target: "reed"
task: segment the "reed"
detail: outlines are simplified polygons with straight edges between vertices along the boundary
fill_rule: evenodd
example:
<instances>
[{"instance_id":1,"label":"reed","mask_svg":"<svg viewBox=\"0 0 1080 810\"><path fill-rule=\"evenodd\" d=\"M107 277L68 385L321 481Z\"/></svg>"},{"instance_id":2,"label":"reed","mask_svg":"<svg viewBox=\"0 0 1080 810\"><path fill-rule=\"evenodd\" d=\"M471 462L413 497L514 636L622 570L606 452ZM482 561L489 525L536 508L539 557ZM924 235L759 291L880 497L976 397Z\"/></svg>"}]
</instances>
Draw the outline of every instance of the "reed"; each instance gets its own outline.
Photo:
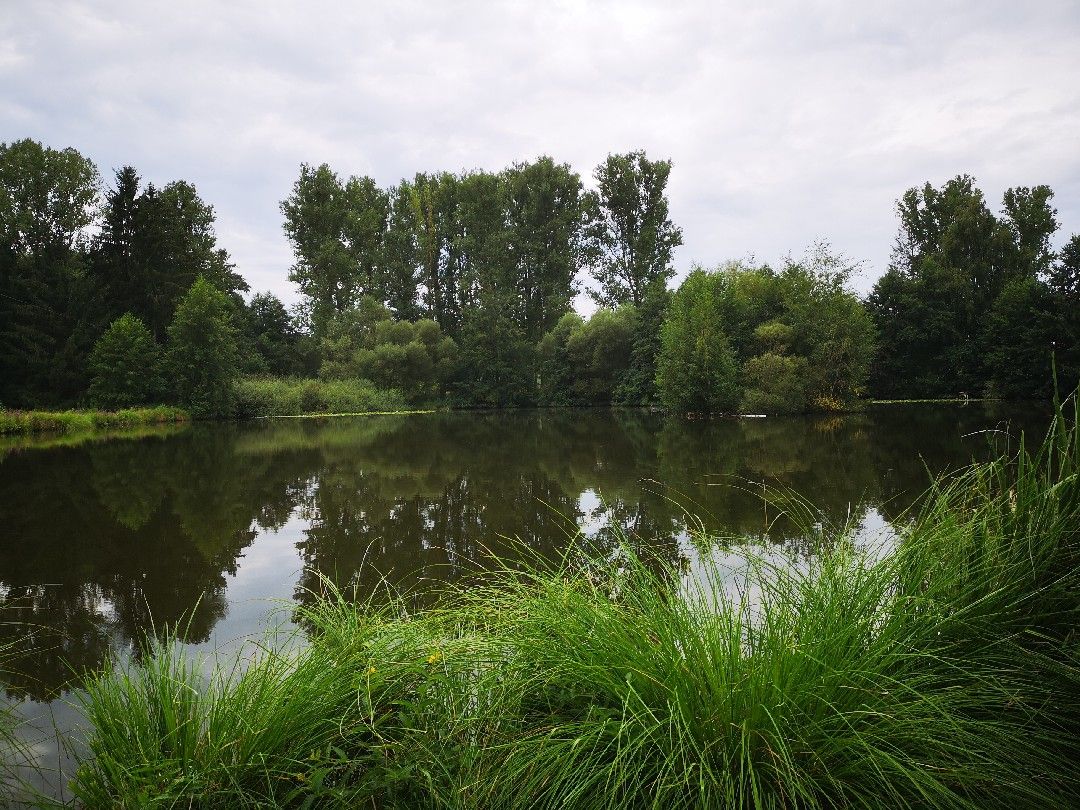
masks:
<instances>
[{"instance_id":1,"label":"reed","mask_svg":"<svg viewBox=\"0 0 1080 810\"><path fill-rule=\"evenodd\" d=\"M45 411L0 410L0 435L13 435L37 433L52 433L65 434L98 432L113 429L184 422L190 420L187 411L167 405L116 411L91 411L87 410Z\"/></svg>"}]
</instances>

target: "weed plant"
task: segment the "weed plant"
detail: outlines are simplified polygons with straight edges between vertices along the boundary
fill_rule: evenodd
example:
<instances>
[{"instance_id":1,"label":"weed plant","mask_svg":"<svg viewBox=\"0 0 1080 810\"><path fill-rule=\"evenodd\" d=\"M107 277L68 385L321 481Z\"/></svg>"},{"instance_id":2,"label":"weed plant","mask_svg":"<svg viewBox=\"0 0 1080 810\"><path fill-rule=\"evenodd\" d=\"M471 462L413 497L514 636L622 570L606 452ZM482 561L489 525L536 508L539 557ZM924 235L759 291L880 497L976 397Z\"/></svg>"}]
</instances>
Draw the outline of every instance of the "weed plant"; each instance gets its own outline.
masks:
<instances>
[{"instance_id":1,"label":"weed plant","mask_svg":"<svg viewBox=\"0 0 1080 810\"><path fill-rule=\"evenodd\" d=\"M603 560L572 550L558 563L496 567L466 585L447 586L434 608L412 612L407 598L379 595L356 602L336 592L299 614L311 641L301 648L253 648L249 660L207 676L176 644L166 644L135 667L113 667L91 683L87 692L88 748L73 783L76 796L89 807L346 806L460 808L1015 808L1080 806L1080 441L1075 403L1068 420L1060 409L1044 444L935 482L886 553L866 553L841 529L827 538L812 561L787 564L749 551L733 591L730 572L708 562L694 579L628 549Z\"/></svg>"}]
</instances>

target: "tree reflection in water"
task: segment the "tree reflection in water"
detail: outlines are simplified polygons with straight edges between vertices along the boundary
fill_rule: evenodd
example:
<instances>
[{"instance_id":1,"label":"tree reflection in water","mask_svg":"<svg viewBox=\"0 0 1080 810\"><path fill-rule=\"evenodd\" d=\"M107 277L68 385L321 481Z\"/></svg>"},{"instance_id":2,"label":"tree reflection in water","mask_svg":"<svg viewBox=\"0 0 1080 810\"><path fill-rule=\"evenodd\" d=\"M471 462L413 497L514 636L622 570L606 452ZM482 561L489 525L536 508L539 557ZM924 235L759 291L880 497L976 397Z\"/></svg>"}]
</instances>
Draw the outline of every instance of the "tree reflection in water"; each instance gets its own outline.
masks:
<instances>
[{"instance_id":1,"label":"tree reflection in water","mask_svg":"<svg viewBox=\"0 0 1080 810\"><path fill-rule=\"evenodd\" d=\"M971 407L888 406L846 416L686 421L640 411L581 410L462 413L204 425L131 439L13 450L0 458L0 643L17 642L18 656L2 676L10 696L49 700L103 662L112 649L138 654L140 639L167 626L182 628L190 642L204 642L227 612L229 576L261 557L259 537L300 521L296 543L305 568L294 585L295 601L310 600L326 580L368 594L383 577L401 587L468 574L493 555L514 554L518 542L542 556L562 551L576 526L584 526L601 550L625 537L676 565L686 550L686 529L695 517L708 531L729 537L754 536L811 554L812 549L794 521L764 507L761 486L787 486L817 505L824 521L842 522L871 506L888 521L900 516L935 473L964 464L987 448L985 431L1018 414ZM1042 416L1028 413L1025 428L1038 427Z\"/></svg>"}]
</instances>

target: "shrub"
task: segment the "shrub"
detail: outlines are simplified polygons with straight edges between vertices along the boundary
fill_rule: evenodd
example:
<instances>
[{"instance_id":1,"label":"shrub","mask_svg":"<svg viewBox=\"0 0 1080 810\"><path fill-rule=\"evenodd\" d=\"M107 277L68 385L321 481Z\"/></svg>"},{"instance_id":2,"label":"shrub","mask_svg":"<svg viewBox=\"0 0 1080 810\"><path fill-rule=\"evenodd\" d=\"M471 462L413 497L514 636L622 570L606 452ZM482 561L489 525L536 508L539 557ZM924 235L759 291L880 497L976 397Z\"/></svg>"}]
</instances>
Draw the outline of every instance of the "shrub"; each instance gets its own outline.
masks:
<instances>
[{"instance_id":1,"label":"shrub","mask_svg":"<svg viewBox=\"0 0 1080 810\"><path fill-rule=\"evenodd\" d=\"M747 361L743 369L743 390L741 410L745 413L764 413L771 414L800 413L806 409L806 389L808 373L806 359L801 357L788 357L766 352Z\"/></svg>"},{"instance_id":2,"label":"shrub","mask_svg":"<svg viewBox=\"0 0 1080 810\"><path fill-rule=\"evenodd\" d=\"M131 313L127 313L113 322L95 344L88 362L92 380L89 390L90 399L96 405L107 408L120 408L149 403L160 395L160 349L149 330L142 321Z\"/></svg>"},{"instance_id":3,"label":"shrub","mask_svg":"<svg viewBox=\"0 0 1080 810\"><path fill-rule=\"evenodd\" d=\"M360 413L398 411L406 408L405 398L398 391L379 389L367 380L325 380L286 378L262 378L251 377L238 379L233 387L236 412L241 419L268 416L292 416L323 413Z\"/></svg>"}]
</instances>

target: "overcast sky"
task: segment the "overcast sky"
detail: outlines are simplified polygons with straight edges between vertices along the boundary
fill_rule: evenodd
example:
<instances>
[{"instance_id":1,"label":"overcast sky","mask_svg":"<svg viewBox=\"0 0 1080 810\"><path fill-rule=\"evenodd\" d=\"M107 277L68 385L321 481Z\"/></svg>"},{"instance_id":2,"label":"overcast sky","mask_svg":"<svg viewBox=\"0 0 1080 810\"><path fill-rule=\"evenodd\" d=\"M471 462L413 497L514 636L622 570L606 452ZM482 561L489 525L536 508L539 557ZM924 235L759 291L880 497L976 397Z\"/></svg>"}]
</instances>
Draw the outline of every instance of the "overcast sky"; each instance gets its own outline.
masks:
<instances>
[{"instance_id":1,"label":"overcast sky","mask_svg":"<svg viewBox=\"0 0 1080 810\"><path fill-rule=\"evenodd\" d=\"M674 161L669 191L672 217L685 233L675 263L681 277L694 262L709 265L749 255L772 262L821 238L866 266L857 286L865 291L885 268L896 230L895 199L911 185L973 173L996 212L1006 186L1050 184L1065 233L1080 232L1080 2L1074 0L847 2L452 2L45 2L0 0L0 142L29 136L55 147L74 146L97 163L105 179L126 163L157 184L185 178L216 208L219 239L253 287L296 300L286 274L292 261L278 209L303 163L328 163L341 174L367 174L386 186L418 171L493 169L546 153L571 164L589 184L593 168L609 153L639 148Z\"/></svg>"}]
</instances>

